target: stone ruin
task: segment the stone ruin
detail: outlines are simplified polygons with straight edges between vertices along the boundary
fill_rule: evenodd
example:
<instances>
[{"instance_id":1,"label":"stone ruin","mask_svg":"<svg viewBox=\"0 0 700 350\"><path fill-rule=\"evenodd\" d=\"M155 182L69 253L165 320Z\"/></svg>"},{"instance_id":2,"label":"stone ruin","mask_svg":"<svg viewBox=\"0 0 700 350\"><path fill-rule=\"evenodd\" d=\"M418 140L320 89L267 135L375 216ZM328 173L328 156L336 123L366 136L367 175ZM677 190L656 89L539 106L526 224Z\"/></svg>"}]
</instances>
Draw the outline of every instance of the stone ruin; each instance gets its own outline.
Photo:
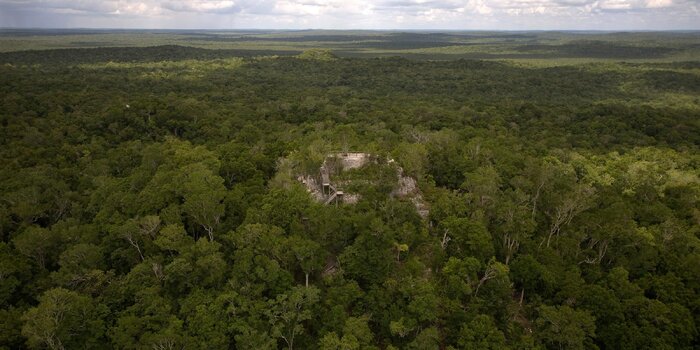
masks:
<instances>
[{"instance_id":1,"label":"stone ruin","mask_svg":"<svg viewBox=\"0 0 700 350\"><path fill-rule=\"evenodd\" d=\"M356 203L360 198L360 194L350 193L343 190L343 183L333 182L333 175L343 171L360 168L370 163L379 161L379 157L368 153L352 152L339 152L329 154L325 159L316 176L308 174L298 176L297 180L305 185L310 194L318 201L327 205L350 204ZM409 199L414 205L419 215L424 219L428 217L429 212L428 207L423 198L418 188L416 180L409 176L405 176L401 167L397 166L397 183L398 185L391 195L395 197ZM391 164L395 163L393 159L388 159L386 163Z\"/></svg>"}]
</instances>

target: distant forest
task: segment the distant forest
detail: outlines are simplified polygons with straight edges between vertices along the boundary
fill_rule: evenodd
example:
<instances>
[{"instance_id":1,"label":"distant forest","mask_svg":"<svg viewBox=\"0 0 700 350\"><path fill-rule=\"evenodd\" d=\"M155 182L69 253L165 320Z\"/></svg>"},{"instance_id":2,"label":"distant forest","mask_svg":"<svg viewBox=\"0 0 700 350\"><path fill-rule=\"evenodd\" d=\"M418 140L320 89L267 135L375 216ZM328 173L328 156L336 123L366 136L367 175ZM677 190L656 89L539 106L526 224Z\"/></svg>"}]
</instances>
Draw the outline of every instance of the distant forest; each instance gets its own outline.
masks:
<instances>
[{"instance_id":1,"label":"distant forest","mask_svg":"<svg viewBox=\"0 0 700 350\"><path fill-rule=\"evenodd\" d=\"M0 30L0 283L0 349L698 349L700 345L700 33L415 32L224 32L202 31ZM371 154L373 164L335 176L357 203L324 204L301 179L316 178L330 155L350 151ZM415 182L414 197L402 196L402 176Z\"/></svg>"}]
</instances>

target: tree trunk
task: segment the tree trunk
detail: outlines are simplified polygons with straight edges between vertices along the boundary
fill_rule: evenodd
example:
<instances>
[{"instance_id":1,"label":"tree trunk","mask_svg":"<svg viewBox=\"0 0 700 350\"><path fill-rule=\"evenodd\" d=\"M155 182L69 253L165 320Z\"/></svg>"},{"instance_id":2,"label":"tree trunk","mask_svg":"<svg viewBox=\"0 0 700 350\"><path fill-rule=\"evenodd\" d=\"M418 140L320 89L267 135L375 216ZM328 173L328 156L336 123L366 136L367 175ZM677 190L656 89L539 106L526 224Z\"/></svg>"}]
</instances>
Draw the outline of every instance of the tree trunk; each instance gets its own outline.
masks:
<instances>
[{"instance_id":1,"label":"tree trunk","mask_svg":"<svg viewBox=\"0 0 700 350\"><path fill-rule=\"evenodd\" d=\"M535 217L537 208L537 204L540 194L541 189L544 185L544 181L541 181L532 199L532 218L534 221Z\"/></svg>"},{"instance_id":2,"label":"tree trunk","mask_svg":"<svg viewBox=\"0 0 700 350\"><path fill-rule=\"evenodd\" d=\"M213 228L212 226L204 225L202 225L207 233L210 240L210 242L212 242L214 241Z\"/></svg>"},{"instance_id":3,"label":"tree trunk","mask_svg":"<svg viewBox=\"0 0 700 350\"><path fill-rule=\"evenodd\" d=\"M125 238L129 244L136 248L137 251L141 259L141 261L144 261L145 259L144 255L143 255L137 240L133 238L131 234L129 234L125 236Z\"/></svg>"},{"instance_id":4,"label":"tree trunk","mask_svg":"<svg viewBox=\"0 0 700 350\"><path fill-rule=\"evenodd\" d=\"M448 236L449 230L447 229L445 229L443 235L443 237L441 243L441 247L444 251L446 249L447 243L452 239Z\"/></svg>"}]
</instances>

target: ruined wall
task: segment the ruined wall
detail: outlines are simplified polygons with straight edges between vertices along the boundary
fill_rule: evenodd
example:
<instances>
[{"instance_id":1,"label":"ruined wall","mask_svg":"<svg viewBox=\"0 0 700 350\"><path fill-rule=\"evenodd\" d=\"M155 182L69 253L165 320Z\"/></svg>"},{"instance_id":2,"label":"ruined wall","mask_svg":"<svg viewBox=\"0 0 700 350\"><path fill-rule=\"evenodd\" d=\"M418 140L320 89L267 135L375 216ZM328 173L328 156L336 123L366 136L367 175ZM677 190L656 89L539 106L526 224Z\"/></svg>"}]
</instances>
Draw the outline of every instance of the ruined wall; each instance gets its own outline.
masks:
<instances>
[{"instance_id":1,"label":"ruined wall","mask_svg":"<svg viewBox=\"0 0 700 350\"><path fill-rule=\"evenodd\" d=\"M328 193L324 193L321 182L321 174L325 174L328 179L329 183L339 186L343 184L333 182L332 175L340 171L345 171L360 168L372 162L377 160L377 156L372 155L368 153L354 152L337 152L328 155L319 170L319 174L298 176L297 180L304 184L311 195L318 201L322 203L326 202L332 195ZM397 167L397 188L391 194L392 196L409 199L414 205L419 215L423 218L427 218L429 212L427 203L425 202L414 178L404 175L402 167ZM342 202L348 204L354 204L358 202L360 198L360 194L349 193L345 192L342 197ZM393 158L386 161L390 164L394 163Z\"/></svg>"}]
</instances>

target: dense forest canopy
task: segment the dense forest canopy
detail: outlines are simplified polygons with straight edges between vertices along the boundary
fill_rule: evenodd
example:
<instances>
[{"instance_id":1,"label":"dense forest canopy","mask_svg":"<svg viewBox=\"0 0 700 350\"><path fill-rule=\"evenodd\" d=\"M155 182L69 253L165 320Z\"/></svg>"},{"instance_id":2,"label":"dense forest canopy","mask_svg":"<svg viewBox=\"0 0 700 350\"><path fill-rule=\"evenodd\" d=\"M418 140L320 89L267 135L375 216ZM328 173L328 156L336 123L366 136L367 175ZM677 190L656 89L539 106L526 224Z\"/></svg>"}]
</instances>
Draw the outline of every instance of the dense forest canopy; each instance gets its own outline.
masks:
<instances>
[{"instance_id":1,"label":"dense forest canopy","mask_svg":"<svg viewBox=\"0 0 700 350\"><path fill-rule=\"evenodd\" d=\"M0 339L0 349L108 349L692 349L700 347L700 38L697 33L614 33L478 32L474 33L77 31L0 30ZM383 162L348 173L360 198L355 204L327 205L314 200L297 176L314 176L328 154L349 149L393 160L416 184L429 214L422 218L412 200L396 196L396 172Z\"/></svg>"}]
</instances>

